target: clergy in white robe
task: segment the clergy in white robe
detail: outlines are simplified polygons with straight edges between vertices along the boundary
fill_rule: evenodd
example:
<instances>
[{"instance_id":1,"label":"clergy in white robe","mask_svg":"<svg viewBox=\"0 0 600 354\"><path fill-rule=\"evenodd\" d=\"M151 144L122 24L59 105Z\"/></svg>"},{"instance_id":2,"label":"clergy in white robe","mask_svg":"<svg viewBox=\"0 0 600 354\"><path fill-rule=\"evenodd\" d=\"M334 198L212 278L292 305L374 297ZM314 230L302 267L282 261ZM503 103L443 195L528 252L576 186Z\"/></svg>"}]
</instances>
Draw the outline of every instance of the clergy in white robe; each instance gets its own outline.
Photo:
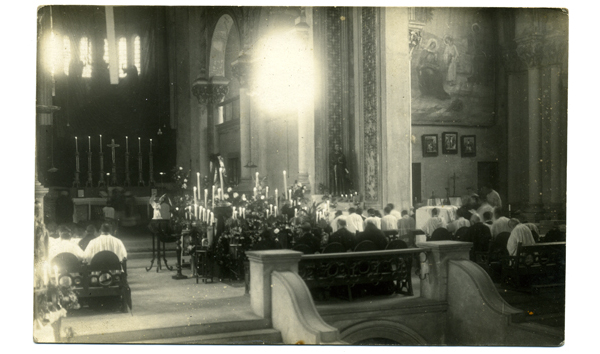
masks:
<instances>
[{"instance_id":1,"label":"clergy in white robe","mask_svg":"<svg viewBox=\"0 0 600 354\"><path fill-rule=\"evenodd\" d=\"M384 215L381 219L381 229L382 231L393 230L397 230L398 226L398 218L392 215L391 213L393 210L388 206L387 205L384 209Z\"/></svg>"},{"instance_id":2,"label":"clergy in white robe","mask_svg":"<svg viewBox=\"0 0 600 354\"><path fill-rule=\"evenodd\" d=\"M354 234L357 232L361 232L364 230L364 226L362 217L358 214L354 208L350 208L349 210L350 214L346 218L347 225L346 227L350 232Z\"/></svg>"},{"instance_id":3,"label":"clergy in white robe","mask_svg":"<svg viewBox=\"0 0 600 354\"><path fill-rule=\"evenodd\" d=\"M491 226L491 230L492 238L496 237L499 234L503 232L510 232L513 230L512 229L509 225L510 218L509 220L507 217L501 217L495 220Z\"/></svg>"},{"instance_id":4,"label":"clergy in white robe","mask_svg":"<svg viewBox=\"0 0 600 354\"><path fill-rule=\"evenodd\" d=\"M485 202L493 207L493 208L498 207L502 207L502 202L499 193L494 190L488 186L484 186L484 188L482 188L482 192L484 193L485 197Z\"/></svg>"},{"instance_id":5,"label":"clergy in white robe","mask_svg":"<svg viewBox=\"0 0 600 354\"><path fill-rule=\"evenodd\" d=\"M366 223L371 223L377 227L377 229L381 230L381 218L374 216L370 216L365 219L363 224L363 228L368 224Z\"/></svg>"},{"instance_id":6,"label":"clergy in white robe","mask_svg":"<svg viewBox=\"0 0 600 354\"><path fill-rule=\"evenodd\" d=\"M120 261L124 261L127 257L127 253L124 245L121 240L111 235L112 229L110 224L105 223L101 227L101 235L90 241L86 249L85 253L84 258L87 263L90 263L94 256L98 253L102 251L110 251L116 254Z\"/></svg>"},{"instance_id":7,"label":"clergy in white robe","mask_svg":"<svg viewBox=\"0 0 600 354\"><path fill-rule=\"evenodd\" d=\"M520 243L524 246L536 244L531 231L527 226L523 224L518 224L512 231L508 240L507 245L507 249L510 256L515 256L517 252L518 244Z\"/></svg>"},{"instance_id":8,"label":"clergy in white robe","mask_svg":"<svg viewBox=\"0 0 600 354\"><path fill-rule=\"evenodd\" d=\"M421 229L424 231L427 236L431 236L436 229L441 228L446 226L442 218L438 216L439 212L437 208L435 208L431 210L432 216L423 226Z\"/></svg>"},{"instance_id":9,"label":"clergy in white robe","mask_svg":"<svg viewBox=\"0 0 600 354\"><path fill-rule=\"evenodd\" d=\"M388 213L390 214L395 217L396 217L397 220L399 220L402 218L402 214L398 211L394 209L394 204L390 203L385 207L389 207L391 211ZM384 211L385 213L385 208Z\"/></svg>"},{"instance_id":10,"label":"clergy in white robe","mask_svg":"<svg viewBox=\"0 0 600 354\"><path fill-rule=\"evenodd\" d=\"M339 227L338 222L339 219L342 218L345 220L345 216L344 218L343 213L341 210L337 210L335 214L335 218L330 222L330 226L332 229L332 233L336 232L337 231Z\"/></svg>"},{"instance_id":11,"label":"clergy in white robe","mask_svg":"<svg viewBox=\"0 0 600 354\"><path fill-rule=\"evenodd\" d=\"M450 222L447 226L448 231L454 233L459 229L463 227L467 227L471 226L471 225L470 221L466 219L462 216L461 216L456 220Z\"/></svg>"},{"instance_id":12,"label":"clergy in white robe","mask_svg":"<svg viewBox=\"0 0 600 354\"><path fill-rule=\"evenodd\" d=\"M71 253L75 255L78 259L82 259L84 256L83 252L76 242L75 244L72 240L72 235L71 231L67 226L61 225L58 230L60 237L49 243L49 247L48 254L50 261L57 255L61 253Z\"/></svg>"}]
</instances>

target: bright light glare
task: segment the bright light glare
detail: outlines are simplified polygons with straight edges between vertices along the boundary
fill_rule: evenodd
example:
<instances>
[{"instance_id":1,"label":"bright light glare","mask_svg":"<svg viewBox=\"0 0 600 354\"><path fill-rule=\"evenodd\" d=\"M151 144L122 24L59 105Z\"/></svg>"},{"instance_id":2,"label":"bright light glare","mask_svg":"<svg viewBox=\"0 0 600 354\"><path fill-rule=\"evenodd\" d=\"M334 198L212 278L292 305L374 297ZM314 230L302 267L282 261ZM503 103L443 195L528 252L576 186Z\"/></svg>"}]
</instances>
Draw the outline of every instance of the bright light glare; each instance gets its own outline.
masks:
<instances>
[{"instance_id":1,"label":"bright light glare","mask_svg":"<svg viewBox=\"0 0 600 354\"><path fill-rule=\"evenodd\" d=\"M255 77L253 91L260 106L264 109L274 113L296 109L313 99L313 61L311 53L306 49L306 45L292 32L271 36L260 42L254 55L256 75Z\"/></svg>"}]
</instances>

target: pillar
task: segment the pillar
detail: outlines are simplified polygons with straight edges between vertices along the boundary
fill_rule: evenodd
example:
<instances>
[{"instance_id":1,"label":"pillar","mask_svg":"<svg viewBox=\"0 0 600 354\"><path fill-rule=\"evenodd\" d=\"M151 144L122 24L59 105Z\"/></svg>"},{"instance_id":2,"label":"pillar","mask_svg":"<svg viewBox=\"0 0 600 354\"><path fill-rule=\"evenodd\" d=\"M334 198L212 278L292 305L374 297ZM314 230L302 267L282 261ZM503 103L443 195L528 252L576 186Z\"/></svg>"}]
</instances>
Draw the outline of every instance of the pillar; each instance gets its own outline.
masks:
<instances>
[{"instance_id":1,"label":"pillar","mask_svg":"<svg viewBox=\"0 0 600 354\"><path fill-rule=\"evenodd\" d=\"M542 210L542 193L541 170L542 165L541 144L542 127L540 113L540 86L541 82L540 77L540 69L542 49L542 43L539 35L535 34L530 35L517 39L517 53L527 66L528 70L528 139L529 143L528 150L528 195L524 216L530 221L535 221L540 217Z\"/></svg>"},{"instance_id":2,"label":"pillar","mask_svg":"<svg viewBox=\"0 0 600 354\"><path fill-rule=\"evenodd\" d=\"M239 93L240 101L240 152L241 174L241 180L238 188L240 191L247 192L251 191L253 187L251 175L252 171L250 167L243 167L252 164L251 147L251 106L250 87L252 87L249 82L252 59L247 48L241 52L239 57L231 64L233 75L237 78L240 85Z\"/></svg>"},{"instance_id":3,"label":"pillar","mask_svg":"<svg viewBox=\"0 0 600 354\"><path fill-rule=\"evenodd\" d=\"M412 205L411 164L411 124L409 38L409 8L403 7L382 8L381 24L382 28L381 44L382 110L381 116L382 124L382 206L392 202L398 210L409 210Z\"/></svg>"}]
</instances>

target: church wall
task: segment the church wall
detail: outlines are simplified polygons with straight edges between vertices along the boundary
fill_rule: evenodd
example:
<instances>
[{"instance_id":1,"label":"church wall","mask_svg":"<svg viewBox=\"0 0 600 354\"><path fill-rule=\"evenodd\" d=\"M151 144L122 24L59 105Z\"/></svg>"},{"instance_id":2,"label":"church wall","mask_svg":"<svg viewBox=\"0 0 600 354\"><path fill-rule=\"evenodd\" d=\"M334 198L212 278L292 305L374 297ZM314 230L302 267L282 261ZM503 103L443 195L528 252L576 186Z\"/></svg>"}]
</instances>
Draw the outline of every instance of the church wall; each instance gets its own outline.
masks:
<instances>
[{"instance_id":1,"label":"church wall","mask_svg":"<svg viewBox=\"0 0 600 354\"><path fill-rule=\"evenodd\" d=\"M188 9L178 7L173 8L175 20L173 31L175 36L170 43L171 47L175 50L174 61L169 64L174 66L176 71L176 85L177 125L177 165L186 168L190 168L192 137L190 133L192 130L192 123L190 117L190 93L189 66L190 55L189 51L190 45L188 36L189 32L188 23L189 13Z\"/></svg>"},{"instance_id":2,"label":"church wall","mask_svg":"<svg viewBox=\"0 0 600 354\"><path fill-rule=\"evenodd\" d=\"M270 187L270 193L274 193L276 187L279 191L280 195L283 195L283 170L286 170L288 176L287 181L288 189L292 186L293 182L298 179L298 156L297 117L292 114L287 115L283 114L279 116L270 116L266 118L266 133L265 140L267 141L265 155L266 158L264 171L265 175L261 175L261 179L268 176L268 184Z\"/></svg>"},{"instance_id":3,"label":"church wall","mask_svg":"<svg viewBox=\"0 0 600 354\"><path fill-rule=\"evenodd\" d=\"M422 190L421 195L422 200L430 198L433 190L436 197L446 197L446 192L445 188L449 187L449 195L453 195L453 184L450 178L456 171L456 192L457 196L463 195L467 192L466 188L470 187L477 191L477 162L497 162L503 152L502 132L497 126L490 128L425 126L413 126L412 163L421 163ZM438 146L438 157L423 157L421 135L426 134L437 134L440 141L443 132L458 132L459 143L462 135L476 135L476 157L461 157L460 146L457 154L451 155L443 154L441 145Z\"/></svg>"}]
</instances>

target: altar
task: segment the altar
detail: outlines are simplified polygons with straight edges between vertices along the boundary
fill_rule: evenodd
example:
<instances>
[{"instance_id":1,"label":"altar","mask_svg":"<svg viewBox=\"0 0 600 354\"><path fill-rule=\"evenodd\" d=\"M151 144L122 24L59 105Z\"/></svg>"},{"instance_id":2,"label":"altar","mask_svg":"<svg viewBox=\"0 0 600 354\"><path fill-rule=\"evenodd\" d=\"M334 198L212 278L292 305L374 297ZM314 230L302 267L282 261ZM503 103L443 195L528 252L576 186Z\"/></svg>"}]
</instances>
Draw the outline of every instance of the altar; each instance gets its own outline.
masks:
<instances>
[{"instance_id":1,"label":"altar","mask_svg":"<svg viewBox=\"0 0 600 354\"><path fill-rule=\"evenodd\" d=\"M439 215L443 220L447 224L455 220L456 220L456 213L459 207L455 205L447 205L443 206L424 206L416 210L416 229L420 229L424 226L428 219L432 217L431 212L436 207L439 211Z\"/></svg>"},{"instance_id":2,"label":"altar","mask_svg":"<svg viewBox=\"0 0 600 354\"><path fill-rule=\"evenodd\" d=\"M74 210L73 216L73 220L75 223L92 220L95 214L92 210L96 208L101 209L107 204L107 198L103 197L89 197L87 198L73 198ZM135 199L135 203L137 207L142 206L146 206L146 215L148 219L152 219L152 212L151 208L149 204L149 196L142 197L138 196Z\"/></svg>"}]
</instances>

